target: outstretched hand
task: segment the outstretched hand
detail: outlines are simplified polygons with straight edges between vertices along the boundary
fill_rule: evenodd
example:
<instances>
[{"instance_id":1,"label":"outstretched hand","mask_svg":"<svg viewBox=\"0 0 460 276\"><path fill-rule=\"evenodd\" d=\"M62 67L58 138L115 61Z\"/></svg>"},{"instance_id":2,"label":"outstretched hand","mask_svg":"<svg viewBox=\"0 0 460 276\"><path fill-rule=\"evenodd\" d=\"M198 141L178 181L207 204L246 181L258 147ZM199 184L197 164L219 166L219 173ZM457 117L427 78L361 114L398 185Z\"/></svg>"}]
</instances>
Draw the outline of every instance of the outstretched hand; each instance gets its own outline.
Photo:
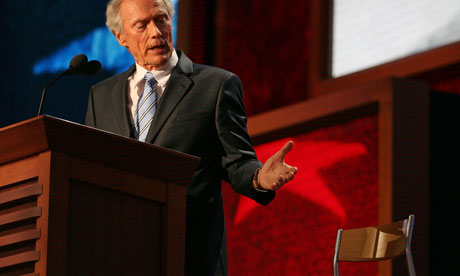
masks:
<instances>
[{"instance_id":1,"label":"outstretched hand","mask_svg":"<svg viewBox=\"0 0 460 276\"><path fill-rule=\"evenodd\" d=\"M297 171L297 167L293 167L285 163L284 159L286 155L292 148L294 143L292 141L288 141L281 149L269 158L261 169L258 176L258 183L261 189L270 190L276 191L285 184L293 179Z\"/></svg>"}]
</instances>

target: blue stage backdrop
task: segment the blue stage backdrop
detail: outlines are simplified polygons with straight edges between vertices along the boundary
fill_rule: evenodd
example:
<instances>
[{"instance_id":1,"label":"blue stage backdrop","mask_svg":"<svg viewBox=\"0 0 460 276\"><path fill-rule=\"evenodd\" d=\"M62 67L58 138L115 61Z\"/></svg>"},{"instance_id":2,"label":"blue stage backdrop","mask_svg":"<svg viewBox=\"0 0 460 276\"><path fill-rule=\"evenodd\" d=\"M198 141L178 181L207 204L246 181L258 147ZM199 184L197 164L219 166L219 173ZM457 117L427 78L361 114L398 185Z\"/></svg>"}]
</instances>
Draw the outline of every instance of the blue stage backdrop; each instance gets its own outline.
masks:
<instances>
[{"instance_id":1,"label":"blue stage backdrop","mask_svg":"<svg viewBox=\"0 0 460 276\"><path fill-rule=\"evenodd\" d=\"M89 77L80 75L68 76L61 79L48 89L47 97L44 107L44 113L83 124L87 105L87 99L89 90L92 85L110 76L123 71L133 64L134 60L126 49L118 44L115 38L105 26L105 10L108 0L2 0L0 6L1 20L6 36L0 41L2 66L1 107L0 127L24 120L36 116L43 87L61 72L68 68L68 64L73 56L82 53L87 55L89 60L96 59L102 63L102 70L98 75ZM176 40L177 20L177 0L175 0L176 14L173 24L174 41Z\"/></svg>"}]
</instances>

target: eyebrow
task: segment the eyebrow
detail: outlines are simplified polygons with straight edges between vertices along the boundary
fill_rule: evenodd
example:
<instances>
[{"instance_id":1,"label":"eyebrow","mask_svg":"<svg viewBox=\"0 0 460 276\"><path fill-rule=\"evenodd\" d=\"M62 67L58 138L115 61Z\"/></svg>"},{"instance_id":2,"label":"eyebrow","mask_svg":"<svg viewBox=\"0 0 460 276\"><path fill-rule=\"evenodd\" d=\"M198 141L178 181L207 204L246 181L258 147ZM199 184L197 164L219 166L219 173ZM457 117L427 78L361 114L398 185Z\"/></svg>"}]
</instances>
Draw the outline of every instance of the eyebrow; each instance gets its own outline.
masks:
<instances>
[{"instance_id":1,"label":"eyebrow","mask_svg":"<svg viewBox=\"0 0 460 276\"><path fill-rule=\"evenodd\" d=\"M145 17L147 18L136 19L133 23L132 25L135 25L139 23L143 23L149 21L150 19L150 17ZM168 16L169 18L169 14L166 12L160 12L153 17L156 18L160 16Z\"/></svg>"},{"instance_id":2,"label":"eyebrow","mask_svg":"<svg viewBox=\"0 0 460 276\"><path fill-rule=\"evenodd\" d=\"M143 19L138 19L134 21L132 25L135 25L139 23L144 23L149 20L146 18Z\"/></svg>"}]
</instances>

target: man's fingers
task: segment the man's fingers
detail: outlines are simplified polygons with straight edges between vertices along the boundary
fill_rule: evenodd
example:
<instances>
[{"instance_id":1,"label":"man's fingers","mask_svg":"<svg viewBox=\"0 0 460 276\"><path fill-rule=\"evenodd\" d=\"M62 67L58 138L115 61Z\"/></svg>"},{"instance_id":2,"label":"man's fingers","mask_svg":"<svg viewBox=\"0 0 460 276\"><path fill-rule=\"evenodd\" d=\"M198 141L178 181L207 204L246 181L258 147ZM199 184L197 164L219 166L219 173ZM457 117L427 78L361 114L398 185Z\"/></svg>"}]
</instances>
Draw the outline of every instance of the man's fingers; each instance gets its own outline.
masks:
<instances>
[{"instance_id":1,"label":"man's fingers","mask_svg":"<svg viewBox=\"0 0 460 276\"><path fill-rule=\"evenodd\" d=\"M292 149L294 144L293 141L288 141L287 143L283 145L283 146L280 150L280 152L279 150L281 156L280 156L282 160L283 160L286 154Z\"/></svg>"},{"instance_id":2,"label":"man's fingers","mask_svg":"<svg viewBox=\"0 0 460 276\"><path fill-rule=\"evenodd\" d=\"M272 183L272 187L270 188L274 191L276 191L279 189L285 184L288 182L293 180L294 179L297 168L295 168L295 171L286 172L285 175L279 175L274 183Z\"/></svg>"},{"instance_id":3,"label":"man's fingers","mask_svg":"<svg viewBox=\"0 0 460 276\"><path fill-rule=\"evenodd\" d=\"M284 164L285 166L285 174L288 174L292 172L292 173L296 174L298 169L296 168L298 167L294 167L287 165L289 164Z\"/></svg>"},{"instance_id":4,"label":"man's fingers","mask_svg":"<svg viewBox=\"0 0 460 276\"><path fill-rule=\"evenodd\" d=\"M276 184L281 185L283 185L285 182L285 180L283 176L281 175L280 174L277 180Z\"/></svg>"},{"instance_id":5,"label":"man's fingers","mask_svg":"<svg viewBox=\"0 0 460 276\"><path fill-rule=\"evenodd\" d=\"M290 172L288 175L288 180L291 181L294 179L295 172L294 174L294 172Z\"/></svg>"},{"instance_id":6,"label":"man's fingers","mask_svg":"<svg viewBox=\"0 0 460 276\"><path fill-rule=\"evenodd\" d=\"M277 190L286 183L286 179L281 175L279 175L276 180L272 185L272 190L276 191Z\"/></svg>"}]
</instances>

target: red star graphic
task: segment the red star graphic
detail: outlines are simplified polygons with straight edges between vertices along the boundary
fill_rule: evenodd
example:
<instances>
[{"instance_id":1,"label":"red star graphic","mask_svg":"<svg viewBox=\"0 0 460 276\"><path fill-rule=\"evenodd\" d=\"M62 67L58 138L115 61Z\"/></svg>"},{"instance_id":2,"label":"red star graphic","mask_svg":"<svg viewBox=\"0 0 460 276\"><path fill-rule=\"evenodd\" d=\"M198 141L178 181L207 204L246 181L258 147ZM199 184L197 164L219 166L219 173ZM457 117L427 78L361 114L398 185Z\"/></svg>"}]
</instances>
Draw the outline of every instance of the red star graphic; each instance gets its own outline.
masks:
<instances>
[{"instance_id":1,"label":"red star graphic","mask_svg":"<svg viewBox=\"0 0 460 276\"><path fill-rule=\"evenodd\" d=\"M349 143L329 141L295 141L295 139L290 138L262 145L256 148L259 159L263 161L267 159L284 145L289 140L293 140L295 144L293 150L286 155L286 163L298 167L298 172L293 181L285 185L277 194L276 200L283 200L283 193L288 192L293 193L326 209L341 219L343 224L346 220L346 214L344 208L336 196L330 189L320 173L320 170L328 168L338 161L360 155L367 152L363 144L359 143ZM240 195L234 219L235 225L241 222L259 205L252 200Z\"/></svg>"}]
</instances>

